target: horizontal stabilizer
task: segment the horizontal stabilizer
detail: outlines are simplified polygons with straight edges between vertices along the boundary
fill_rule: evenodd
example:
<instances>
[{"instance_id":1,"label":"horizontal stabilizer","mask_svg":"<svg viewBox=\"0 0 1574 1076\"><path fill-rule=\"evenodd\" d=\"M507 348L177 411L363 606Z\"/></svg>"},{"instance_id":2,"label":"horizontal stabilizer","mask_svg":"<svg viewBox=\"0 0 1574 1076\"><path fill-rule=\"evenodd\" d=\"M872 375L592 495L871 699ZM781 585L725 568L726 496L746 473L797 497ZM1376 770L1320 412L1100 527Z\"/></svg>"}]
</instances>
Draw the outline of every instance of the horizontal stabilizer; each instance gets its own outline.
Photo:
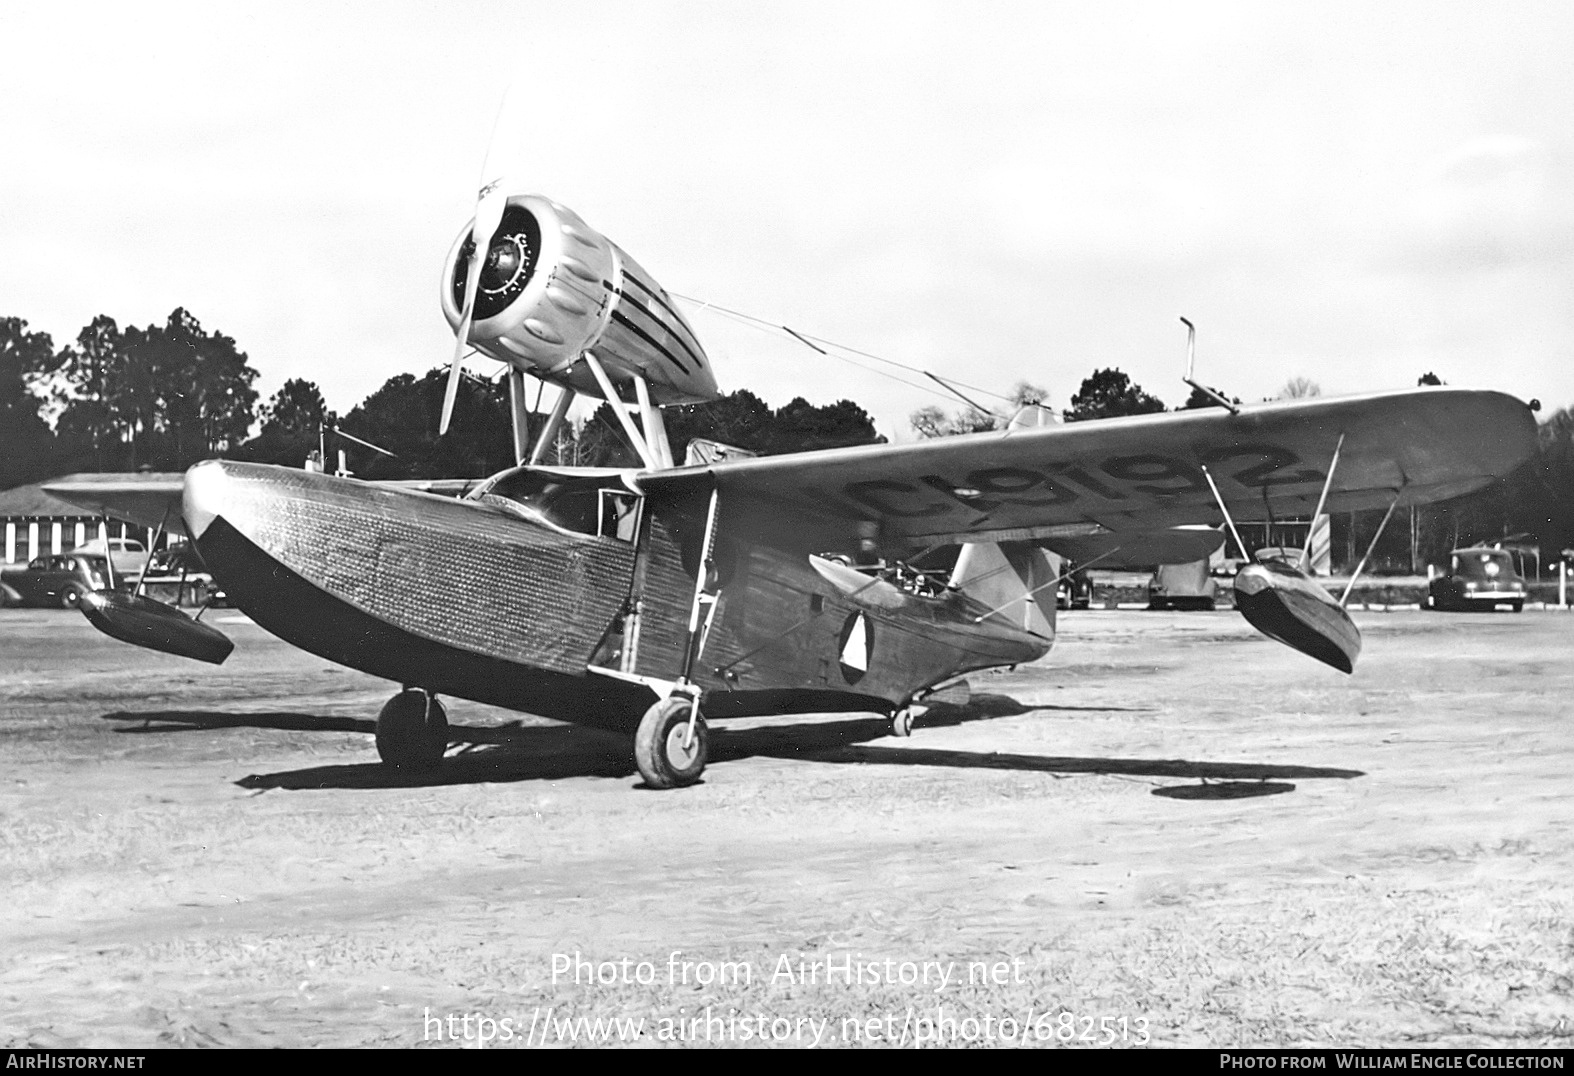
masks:
<instances>
[{"instance_id":1,"label":"horizontal stabilizer","mask_svg":"<svg viewBox=\"0 0 1574 1076\"><path fill-rule=\"evenodd\" d=\"M1279 560L1245 566L1234 578L1235 606L1254 627L1269 637L1346 673L1351 673L1361 648L1360 632L1346 612L1324 588L1301 571Z\"/></svg>"},{"instance_id":2,"label":"horizontal stabilizer","mask_svg":"<svg viewBox=\"0 0 1574 1076\"><path fill-rule=\"evenodd\" d=\"M103 633L126 643L214 664L222 664L233 650L233 641L217 630L194 620L176 608L145 596L100 590L84 594L79 607L88 620Z\"/></svg>"}]
</instances>

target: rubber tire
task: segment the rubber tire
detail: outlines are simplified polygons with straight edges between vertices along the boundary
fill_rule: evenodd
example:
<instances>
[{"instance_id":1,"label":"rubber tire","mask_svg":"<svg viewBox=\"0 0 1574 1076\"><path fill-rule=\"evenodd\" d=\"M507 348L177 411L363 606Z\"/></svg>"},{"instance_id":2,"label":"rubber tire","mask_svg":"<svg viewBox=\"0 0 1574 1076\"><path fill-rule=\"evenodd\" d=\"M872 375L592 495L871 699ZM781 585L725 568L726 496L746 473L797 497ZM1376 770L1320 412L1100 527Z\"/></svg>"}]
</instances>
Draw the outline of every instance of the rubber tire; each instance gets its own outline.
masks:
<instances>
[{"instance_id":1,"label":"rubber tire","mask_svg":"<svg viewBox=\"0 0 1574 1076\"><path fill-rule=\"evenodd\" d=\"M80 609L81 600L85 591L79 584L70 583L60 592L59 601L61 608L72 610Z\"/></svg>"},{"instance_id":2,"label":"rubber tire","mask_svg":"<svg viewBox=\"0 0 1574 1076\"><path fill-rule=\"evenodd\" d=\"M1515 613L1520 613L1523 609L1523 601L1516 601L1511 604L1512 611Z\"/></svg>"},{"instance_id":3,"label":"rubber tire","mask_svg":"<svg viewBox=\"0 0 1574 1076\"><path fill-rule=\"evenodd\" d=\"M376 746L382 762L393 769L413 773L426 772L436 768L441 762L448 744L448 725L445 709L439 700L418 689L408 689L395 696L384 705L378 716L375 736Z\"/></svg>"},{"instance_id":4,"label":"rubber tire","mask_svg":"<svg viewBox=\"0 0 1574 1076\"><path fill-rule=\"evenodd\" d=\"M637 767L647 786L654 789L667 789L692 785L700 780L708 760L708 730L702 714L696 723L694 742L686 758L683 752L682 743L690 716L691 701L681 696L671 696L652 705L642 717L635 736L635 759Z\"/></svg>"},{"instance_id":5,"label":"rubber tire","mask_svg":"<svg viewBox=\"0 0 1574 1076\"><path fill-rule=\"evenodd\" d=\"M891 720L891 736L904 738L912 736L914 720L911 710L904 708L893 713Z\"/></svg>"}]
</instances>

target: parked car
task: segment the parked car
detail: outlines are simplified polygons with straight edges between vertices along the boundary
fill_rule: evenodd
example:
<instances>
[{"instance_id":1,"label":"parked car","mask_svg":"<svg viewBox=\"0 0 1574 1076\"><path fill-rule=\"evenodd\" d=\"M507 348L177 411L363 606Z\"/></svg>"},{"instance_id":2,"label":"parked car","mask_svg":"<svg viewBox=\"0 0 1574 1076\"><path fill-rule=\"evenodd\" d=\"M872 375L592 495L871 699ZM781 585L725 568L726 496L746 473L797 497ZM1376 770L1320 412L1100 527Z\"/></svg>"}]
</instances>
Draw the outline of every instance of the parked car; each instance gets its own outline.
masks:
<instances>
[{"instance_id":1,"label":"parked car","mask_svg":"<svg viewBox=\"0 0 1574 1076\"><path fill-rule=\"evenodd\" d=\"M85 593L108 586L108 565L104 557L72 553L40 556L22 568L7 569L0 573L0 598L5 605L58 606L70 609L76 608Z\"/></svg>"},{"instance_id":2,"label":"parked car","mask_svg":"<svg viewBox=\"0 0 1574 1076\"><path fill-rule=\"evenodd\" d=\"M177 605L189 604L194 605L225 604L226 595L215 583L195 548L182 544L155 551L144 580L139 573L127 575L127 579L141 583L144 592L155 599Z\"/></svg>"},{"instance_id":3,"label":"parked car","mask_svg":"<svg viewBox=\"0 0 1574 1076\"><path fill-rule=\"evenodd\" d=\"M1149 610L1173 609L1211 610L1215 608L1217 586L1210 573L1209 562L1205 559L1186 563L1158 566L1149 583Z\"/></svg>"},{"instance_id":4,"label":"parked car","mask_svg":"<svg viewBox=\"0 0 1574 1076\"><path fill-rule=\"evenodd\" d=\"M1079 569L1073 571L1061 580L1057 588L1056 607L1061 610L1077 609L1084 610L1090 608L1092 593L1092 583L1086 571Z\"/></svg>"},{"instance_id":5,"label":"parked car","mask_svg":"<svg viewBox=\"0 0 1574 1076\"><path fill-rule=\"evenodd\" d=\"M127 538L97 538L71 549L69 553L103 557L109 555L117 580L123 574L129 575L141 573L147 558L147 548L141 540Z\"/></svg>"},{"instance_id":6,"label":"parked car","mask_svg":"<svg viewBox=\"0 0 1574 1076\"><path fill-rule=\"evenodd\" d=\"M1526 583L1516 570L1511 554L1505 550L1481 546L1452 550L1448 571L1430 579L1427 606L1432 609L1461 611L1475 609L1490 611L1499 605L1508 604L1515 613L1522 610L1526 593Z\"/></svg>"}]
</instances>

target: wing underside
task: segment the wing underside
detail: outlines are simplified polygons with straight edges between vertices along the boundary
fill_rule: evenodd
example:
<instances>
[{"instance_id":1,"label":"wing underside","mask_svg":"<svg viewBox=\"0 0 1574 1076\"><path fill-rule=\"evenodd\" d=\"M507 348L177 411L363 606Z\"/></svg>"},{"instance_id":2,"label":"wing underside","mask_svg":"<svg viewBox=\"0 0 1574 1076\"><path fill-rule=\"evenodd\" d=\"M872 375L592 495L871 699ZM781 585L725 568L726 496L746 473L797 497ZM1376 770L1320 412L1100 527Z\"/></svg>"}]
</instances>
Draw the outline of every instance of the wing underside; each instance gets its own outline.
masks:
<instances>
[{"instance_id":1,"label":"wing underside","mask_svg":"<svg viewBox=\"0 0 1574 1076\"><path fill-rule=\"evenodd\" d=\"M105 516L151 528L163 526L167 533L183 536L187 533L180 513L184 475L179 473L95 473L70 475L43 483L44 491L82 508L92 515Z\"/></svg>"},{"instance_id":2,"label":"wing underside","mask_svg":"<svg viewBox=\"0 0 1574 1076\"><path fill-rule=\"evenodd\" d=\"M1522 401L1498 392L1434 389L1344 398L1250 405L1237 414L1215 408L869 447L742 460L639 476L639 485L653 496L695 499L716 487L728 528L806 550L836 548L852 537L876 536L885 547L918 547L955 542L1073 539L1223 522L1209 477L1234 516L1250 518L1310 516L1328 483L1327 511L1349 511L1447 499L1475 490L1510 472L1534 453L1535 419Z\"/></svg>"}]
</instances>

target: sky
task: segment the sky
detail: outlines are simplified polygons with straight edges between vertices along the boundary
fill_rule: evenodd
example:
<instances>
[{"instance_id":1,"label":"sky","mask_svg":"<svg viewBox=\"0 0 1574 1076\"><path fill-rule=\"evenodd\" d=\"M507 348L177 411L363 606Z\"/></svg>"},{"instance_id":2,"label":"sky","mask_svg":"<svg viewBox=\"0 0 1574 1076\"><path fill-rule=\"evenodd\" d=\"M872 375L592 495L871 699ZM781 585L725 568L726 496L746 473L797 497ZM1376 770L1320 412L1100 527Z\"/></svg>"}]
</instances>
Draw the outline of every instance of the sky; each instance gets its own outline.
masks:
<instances>
[{"instance_id":1,"label":"sky","mask_svg":"<svg viewBox=\"0 0 1574 1076\"><path fill-rule=\"evenodd\" d=\"M1542 399L1546 412L1574 404L1574 10L1567 3L871 3L451 2L5 5L0 8L0 316L19 316L63 345L99 313L126 325L160 323L180 305L248 353L264 400L290 377L310 378L343 413L395 374L446 364L454 342L437 302L441 262L470 215L501 100L511 88L511 180L568 205L630 253L670 291L904 365L830 358L708 308L688 307L725 391L746 387L770 402L856 400L895 441L913 438L906 416L926 404L960 408L917 369L962 383L983 404L1028 380L1062 408L1094 368L1117 367L1172 406L1186 398L1184 314L1198 325L1197 377L1247 401L1273 396L1294 376L1339 395L1413 386L1420 375Z\"/></svg>"}]
</instances>

